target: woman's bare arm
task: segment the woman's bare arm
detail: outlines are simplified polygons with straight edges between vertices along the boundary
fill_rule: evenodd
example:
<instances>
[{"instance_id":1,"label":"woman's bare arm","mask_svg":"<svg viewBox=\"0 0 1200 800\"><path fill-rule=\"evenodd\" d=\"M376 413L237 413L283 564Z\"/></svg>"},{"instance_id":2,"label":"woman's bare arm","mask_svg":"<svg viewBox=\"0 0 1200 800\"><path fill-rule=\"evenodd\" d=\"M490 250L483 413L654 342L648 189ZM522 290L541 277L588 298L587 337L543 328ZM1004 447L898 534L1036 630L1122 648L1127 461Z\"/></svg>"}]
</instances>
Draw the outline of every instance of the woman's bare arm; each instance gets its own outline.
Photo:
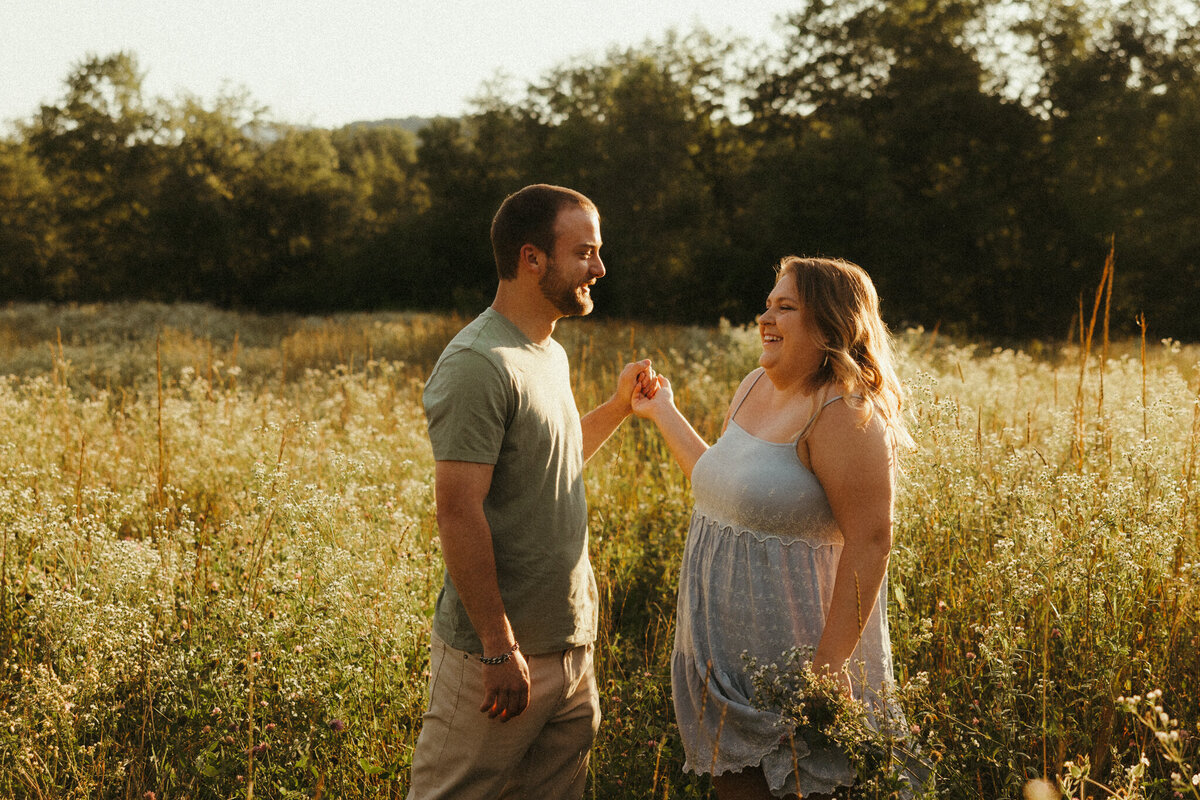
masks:
<instances>
[{"instance_id":1,"label":"woman's bare arm","mask_svg":"<svg viewBox=\"0 0 1200 800\"><path fill-rule=\"evenodd\" d=\"M891 548L894 485L892 451L885 423L880 414L873 414L864 426L860 410L842 401L828 407L808 438L813 471L823 487L844 541L824 630L814 656L814 667L838 672L846 665L858 643L885 576Z\"/></svg>"}]
</instances>

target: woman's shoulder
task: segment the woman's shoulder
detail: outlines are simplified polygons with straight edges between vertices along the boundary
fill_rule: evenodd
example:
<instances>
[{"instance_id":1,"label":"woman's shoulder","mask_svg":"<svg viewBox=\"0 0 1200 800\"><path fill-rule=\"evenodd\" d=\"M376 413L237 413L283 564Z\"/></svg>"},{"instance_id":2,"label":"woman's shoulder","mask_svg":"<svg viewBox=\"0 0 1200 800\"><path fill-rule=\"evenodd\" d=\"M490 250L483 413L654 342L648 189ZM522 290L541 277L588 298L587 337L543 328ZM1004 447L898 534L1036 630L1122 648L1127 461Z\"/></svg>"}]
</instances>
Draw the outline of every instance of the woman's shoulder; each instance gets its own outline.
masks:
<instances>
[{"instance_id":1,"label":"woman's shoulder","mask_svg":"<svg viewBox=\"0 0 1200 800\"><path fill-rule=\"evenodd\" d=\"M885 434L887 426L884 416L871 400L854 387L843 384L830 384L819 401L821 418L827 423L823 426L816 426L814 433L824 426L826 433L836 436L852 436L856 433L870 436Z\"/></svg>"},{"instance_id":2,"label":"woman's shoulder","mask_svg":"<svg viewBox=\"0 0 1200 800\"><path fill-rule=\"evenodd\" d=\"M730 420L736 412L736 410L745 399L755 384L764 375L764 369L761 367L757 367L744 377L735 391L728 406L724 422L722 426L722 432L727 427Z\"/></svg>"},{"instance_id":3,"label":"woman's shoulder","mask_svg":"<svg viewBox=\"0 0 1200 800\"><path fill-rule=\"evenodd\" d=\"M734 395L735 399L740 395L744 395L764 374L764 368L760 366L755 368L742 379Z\"/></svg>"},{"instance_id":4,"label":"woman's shoulder","mask_svg":"<svg viewBox=\"0 0 1200 800\"><path fill-rule=\"evenodd\" d=\"M765 374L764 367L757 367L745 376L741 381L730 403L731 407L735 407L743 401L753 388Z\"/></svg>"},{"instance_id":5,"label":"woman's shoulder","mask_svg":"<svg viewBox=\"0 0 1200 800\"><path fill-rule=\"evenodd\" d=\"M842 401L844 405L859 407L863 401L863 395L853 387L844 383L835 382L826 384L816 392L815 403L822 407L828 407Z\"/></svg>"}]
</instances>

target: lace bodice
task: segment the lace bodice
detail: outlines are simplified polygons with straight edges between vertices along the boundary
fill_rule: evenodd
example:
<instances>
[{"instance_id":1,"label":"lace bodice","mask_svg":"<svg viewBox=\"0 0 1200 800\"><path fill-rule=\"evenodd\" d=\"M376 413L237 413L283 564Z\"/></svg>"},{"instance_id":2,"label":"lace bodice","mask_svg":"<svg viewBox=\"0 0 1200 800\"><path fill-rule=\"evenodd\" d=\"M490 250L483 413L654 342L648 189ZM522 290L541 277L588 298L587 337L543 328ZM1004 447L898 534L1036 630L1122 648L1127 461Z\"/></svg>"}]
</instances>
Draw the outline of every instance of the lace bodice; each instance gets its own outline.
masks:
<instances>
[{"instance_id":1,"label":"lace bodice","mask_svg":"<svg viewBox=\"0 0 1200 800\"><path fill-rule=\"evenodd\" d=\"M795 442L781 443L769 442L749 434L732 419L724 434L698 461L693 469L692 482L696 512L751 533L760 539L771 537L785 541L799 539L815 546L842 543L842 536L835 522L823 489L815 476L799 461Z\"/></svg>"}]
</instances>

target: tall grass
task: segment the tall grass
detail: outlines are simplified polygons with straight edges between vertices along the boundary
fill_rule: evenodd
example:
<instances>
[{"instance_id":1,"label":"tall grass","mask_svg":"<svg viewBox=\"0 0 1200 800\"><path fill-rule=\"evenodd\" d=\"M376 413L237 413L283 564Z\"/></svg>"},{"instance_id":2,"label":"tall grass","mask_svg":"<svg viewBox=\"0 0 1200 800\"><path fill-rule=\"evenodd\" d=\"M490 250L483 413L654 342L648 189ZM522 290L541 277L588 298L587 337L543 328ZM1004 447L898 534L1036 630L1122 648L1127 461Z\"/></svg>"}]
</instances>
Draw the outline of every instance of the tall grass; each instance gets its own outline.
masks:
<instances>
[{"instance_id":1,"label":"tall grass","mask_svg":"<svg viewBox=\"0 0 1200 800\"><path fill-rule=\"evenodd\" d=\"M421 384L437 354L464 319L386 313L320 319L234 315L201 307L138 305L68 308L21 306L0 310L0 794L21 798L401 797L424 702L429 617L442 572L433 518L430 455L419 404ZM1100 784L1137 796L1172 798L1200 768L1200 370L1200 348L1169 342L1084 344L1026 352L950 342L918 329L899 338L917 449L904 458L888 601L899 680L910 685L908 714L944 797L1016 798L1034 777L1101 797ZM685 775L668 699L675 588L690 491L653 428L632 420L587 468L593 555L603 601L598 665L605 717L593 759L589 797L709 797L708 781ZM581 319L560 325L583 409L608 396L623 361L647 355L673 380L680 405L707 439L715 439L729 396L758 355L755 337L747 330L653 327Z\"/></svg>"}]
</instances>

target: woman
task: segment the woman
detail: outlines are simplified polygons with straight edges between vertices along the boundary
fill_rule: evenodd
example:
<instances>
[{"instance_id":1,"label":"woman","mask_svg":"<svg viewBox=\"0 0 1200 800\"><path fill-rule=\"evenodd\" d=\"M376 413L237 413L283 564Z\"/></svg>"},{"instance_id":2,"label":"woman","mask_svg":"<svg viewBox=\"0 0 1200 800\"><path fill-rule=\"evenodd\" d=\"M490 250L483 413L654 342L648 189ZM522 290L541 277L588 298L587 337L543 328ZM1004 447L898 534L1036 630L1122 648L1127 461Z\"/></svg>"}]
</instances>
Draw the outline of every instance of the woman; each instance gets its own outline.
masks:
<instances>
[{"instance_id":1,"label":"woman","mask_svg":"<svg viewBox=\"0 0 1200 800\"><path fill-rule=\"evenodd\" d=\"M892 678L891 651L886 618L886 571L891 544L894 456L897 445L910 442L900 415L901 397L889 335L879 316L876 291L864 270L846 261L787 257L779 264L777 281L758 320L762 349L758 367L743 380L732 399L720 439L710 448L675 407L669 381L659 375L656 385L634 391L634 413L654 421L693 487L695 502L680 578L677 628L672 668L673 696L690 772L711 773L720 799L827 794L854 780L846 755L831 747L810 746L772 711L756 707L743 652L768 665L792 648L812 647L812 669L834 676L843 689L876 710L883 704L878 693Z\"/></svg>"}]
</instances>

